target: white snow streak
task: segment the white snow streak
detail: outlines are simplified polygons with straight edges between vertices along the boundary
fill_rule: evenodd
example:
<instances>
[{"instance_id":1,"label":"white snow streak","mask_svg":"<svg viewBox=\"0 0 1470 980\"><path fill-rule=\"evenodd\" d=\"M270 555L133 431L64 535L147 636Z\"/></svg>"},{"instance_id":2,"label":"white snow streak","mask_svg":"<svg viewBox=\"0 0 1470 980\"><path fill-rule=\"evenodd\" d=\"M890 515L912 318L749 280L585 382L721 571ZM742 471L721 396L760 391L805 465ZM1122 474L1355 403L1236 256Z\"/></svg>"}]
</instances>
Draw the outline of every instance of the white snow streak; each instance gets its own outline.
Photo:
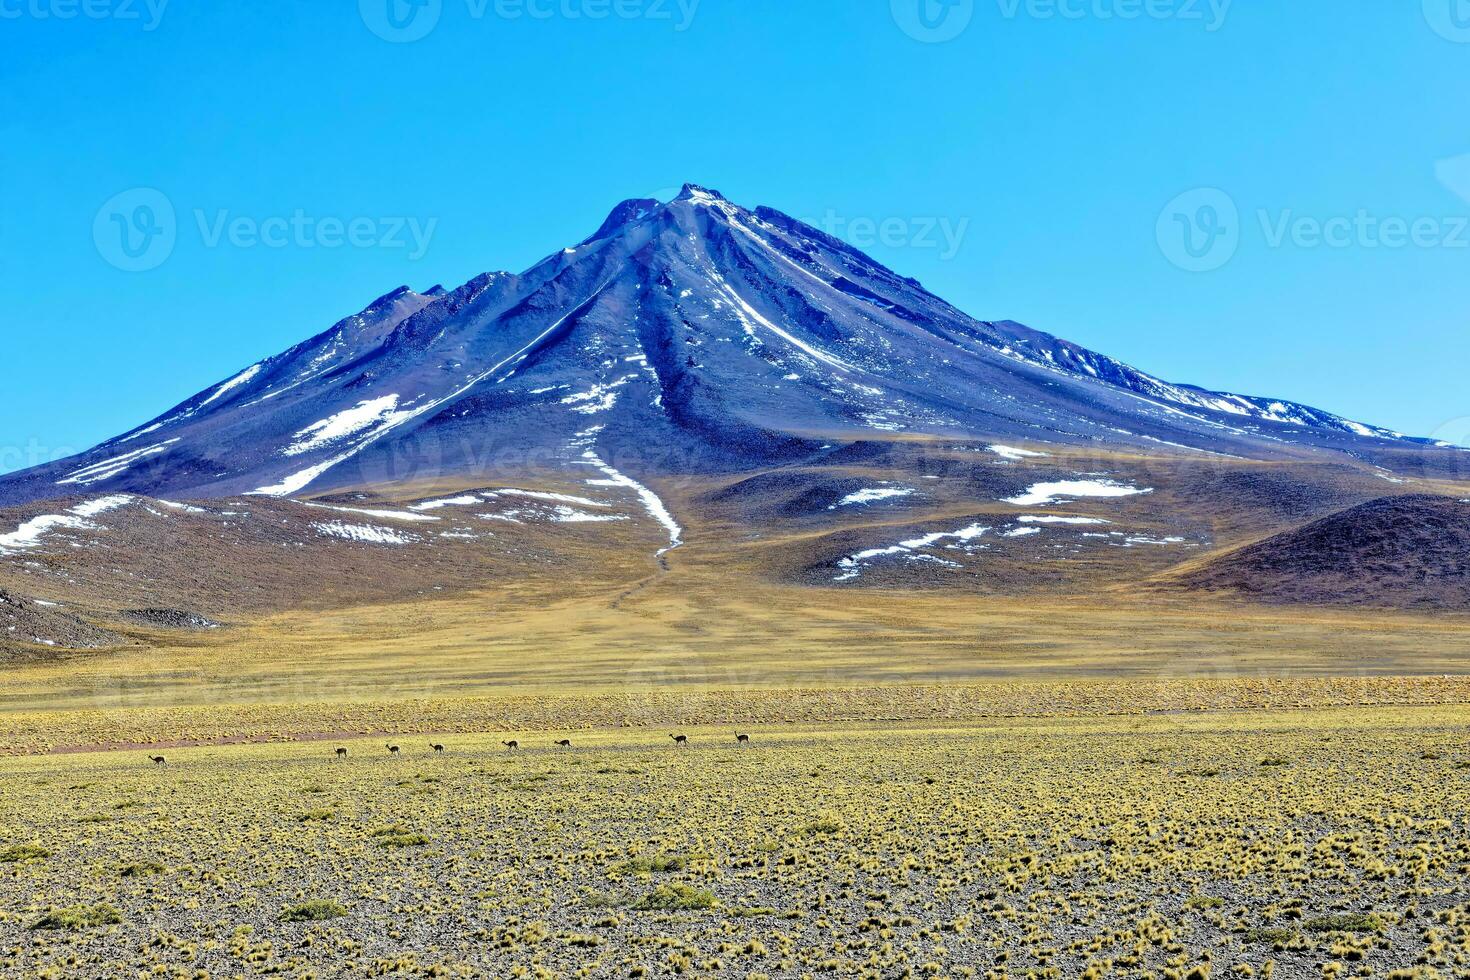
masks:
<instances>
[{"instance_id":1,"label":"white snow streak","mask_svg":"<svg viewBox=\"0 0 1470 980\"><path fill-rule=\"evenodd\" d=\"M584 452L583 459L606 476L606 485L620 487L634 491L651 517L667 530L670 540L669 546L656 553L660 557L682 545L682 529L664 503L652 490L623 474L602 460L595 451L589 449Z\"/></svg>"},{"instance_id":2,"label":"white snow streak","mask_svg":"<svg viewBox=\"0 0 1470 980\"><path fill-rule=\"evenodd\" d=\"M1037 452L998 444L987 447L990 452L1010 460L1019 460L1027 458L1034 458L1045 457L1047 453Z\"/></svg>"},{"instance_id":3,"label":"white snow streak","mask_svg":"<svg viewBox=\"0 0 1470 980\"><path fill-rule=\"evenodd\" d=\"M1013 498L1005 498L1004 502L1019 506L1039 506L1054 503L1063 498L1085 497L1114 498L1153 493L1153 489L1143 489L1109 481L1089 480L1068 480L1033 484L1023 493Z\"/></svg>"},{"instance_id":4,"label":"white snow streak","mask_svg":"<svg viewBox=\"0 0 1470 980\"><path fill-rule=\"evenodd\" d=\"M834 580L839 582L852 580L860 577L864 565L872 560L895 556L908 556L912 560L930 560L957 567L953 562L945 562L932 556L914 554L949 539L964 543L980 538L990 531L990 527L975 524L955 531L947 532L935 532L888 547L867 550L839 560L837 564L842 571Z\"/></svg>"},{"instance_id":5,"label":"white snow streak","mask_svg":"<svg viewBox=\"0 0 1470 980\"><path fill-rule=\"evenodd\" d=\"M81 468L61 480L57 481L57 485L73 484L86 485L104 481L123 472L136 462L153 455L167 452L169 447L178 442L178 437L162 443L151 446Z\"/></svg>"},{"instance_id":6,"label":"white snow streak","mask_svg":"<svg viewBox=\"0 0 1470 980\"><path fill-rule=\"evenodd\" d=\"M293 444L281 451L283 455L292 456L301 455L339 442L368 428L390 422L397 413L399 395L392 394L373 399L363 401L353 408L342 411L306 427L295 434Z\"/></svg>"},{"instance_id":7,"label":"white snow streak","mask_svg":"<svg viewBox=\"0 0 1470 980\"><path fill-rule=\"evenodd\" d=\"M251 495L285 496L303 489L329 470L353 457L389 432L461 396L508 365L514 366L524 361L540 342L556 330L569 318L597 298L610 285L610 279L585 302L564 316L523 347L487 370L472 377L463 385L445 397L428 402L412 410L398 413L388 422L372 430L348 449L326 461L287 477L277 484L252 491Z\"/></svg>"},{"instance_id":8,"label":"white snow streak","mask_svg":"<svg viewBox=\"0 0 1470 980\"><path fill-rule=\"evenodd\" d=\"M249 382L261 371L261 364L254 364L238 375L222 384L204 401L194 410L196 411L214 402L236 388Z\"/></svg>"},{"instance_id":9,"label":"white snow streak","mask_svg":"<svg viewBox=\"0 0 1470 980\"><path fill-rule=\"evenodd\" d=\"M355 525L342 522L327 522L313 525L320 534L350 541L364 543L401 545L414 543L418 538L388 528L366 525Z\"/></svg>"},{"instance_id":10,"label":"white snow streak","mask_svg":"<svg viewBox=\"0 0 1470 980\"><path fill-rule=\"evenodd\" d=\"M1103 519L1082 517L1070 517L1047 515L1026 515L1018 519L1021 523L1042 524L1089 525L1106 525L1112 522Z\"/></svg>"},{"instance_id":11,"label":"white snow streak","mask_svg":"<svg viewBox=\"0 0 1470 980\"><path fill-rule=\"evenodd\" d=\"M850 494L835 504L830 506L828 510L855 505L864 505L888 499L899 498L911 495L916 491L909 488L895 487L885 487L881 488L866 488Z\"/></svg>"},{"instance_id":12,"label":"white snow streak","mask_svg":"<svg viewBox=\"0 0 1470 980\"><path fill-rule=\"evenodd\" d=\"M62 514L42 515L24 522L15 532L0 536L0 555L11 555L21 550L34 548L40 545L45 534L60 527L78 530L93 530L99 527L88 519L131 503L133 498L126 495L114 495L79 504Z\"/></svg>"}]
</instances>

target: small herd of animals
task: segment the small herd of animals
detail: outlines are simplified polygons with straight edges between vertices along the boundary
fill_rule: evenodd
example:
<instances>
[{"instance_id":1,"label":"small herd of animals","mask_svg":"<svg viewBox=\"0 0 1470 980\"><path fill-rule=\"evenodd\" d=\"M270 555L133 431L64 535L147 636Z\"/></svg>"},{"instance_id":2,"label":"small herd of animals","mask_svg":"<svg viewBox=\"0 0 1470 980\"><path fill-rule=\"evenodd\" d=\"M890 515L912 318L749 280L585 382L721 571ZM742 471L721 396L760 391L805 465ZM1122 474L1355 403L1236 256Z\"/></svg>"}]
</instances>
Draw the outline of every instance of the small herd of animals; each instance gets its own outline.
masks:
<instances>
[{"instance_id":1,"label":"small herd of animals","mask_svg":"<svg viewBox=\"0 0 1470 980\"><path fill-rule=\"evenodd\" d=\"M668 735L676 748L688 748L690 744L688 735L672 734ZM501 742L508 752L517 752L522 747L517 739ZM751 746L751 738L749 734L736 733L735 738L738 746ZM392 743L385 743L385 749L391 757L398 757L402 751L400 746ZM337 761L347 760L349 750L344 747L336 747L334 754ZM572 742L568 739L555 740L551 745L564 749L572 749ZM447 750L444 744L430 742L429 747L434 754L442 754ZM166 756L150 756L149 760L156 765L167 765Z\"/></svg>"}]
</instances>

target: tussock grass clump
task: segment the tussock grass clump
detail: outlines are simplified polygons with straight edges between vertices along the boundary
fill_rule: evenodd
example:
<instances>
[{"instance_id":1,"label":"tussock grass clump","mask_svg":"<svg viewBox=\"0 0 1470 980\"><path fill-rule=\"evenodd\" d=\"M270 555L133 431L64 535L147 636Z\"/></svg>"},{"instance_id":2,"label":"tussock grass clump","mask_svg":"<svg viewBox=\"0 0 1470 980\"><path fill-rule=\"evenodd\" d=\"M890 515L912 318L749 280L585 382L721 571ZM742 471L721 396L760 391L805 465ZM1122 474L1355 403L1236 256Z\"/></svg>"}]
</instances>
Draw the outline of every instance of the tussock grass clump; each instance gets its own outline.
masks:
<instances>
[{"instance_id":1,"label":"tussock grass clump","mask_svg":"<svg viewBox=\"0 0 1470 980\"><path fill-rule=\"evenodd\" d=\"M604 909L625 907L631 903L626 897L614 893L594 890L589 892L582 897L581 904L588 909Z\"/></svg>"},{"instance_id":2,"label":"tussock grass clump","mask_svg":"<svg viewBox=\"0 0 1470 980\"><path fill-rule=\"evenodd\" d=\"M846 826L842 820L833 814L824 814L816 820L803 825L797 828L797 835L807 837L822 836L839 833L844 830Z\"/></svg>"},{"instance_id":3,"label":"tussock grass clump","mask_svg":"<svg viewBox=\"0 0 1470 980\"><path fill-rule=\"evenodd\" d=\"M375 830L370 835L380 847L389 848L403 848L423 846L430 843L430 838L420 833L414 832L400 823Z\"/></svg>"},{"instance_id":4,"label":"tussock grass clump","mask_svg":"<svg viewBox=\"0 0 1470 980\"><path fill-rule=\"evenodd\" d=\"M39 845L30 844L28 845L12 845L0 851L0 863L16 863L34 860L43 860L51 857L51 851Z\"/></svg>"},{"instance_id":5,"label":"tussock grass clump","mask_svg":"<svg viewBox=\"0 0 1470 980\"><path fill-rule=\"evenodd\" d=\"M711 892L680 883L661 885L638 901L633 907L640 911L679 910L711 909L716 904L715 897Z\"/></svg>"},{"instance_id":6,"label":"tussock grass clump","mask_svg":"<svg viewBox=\"0 0 1470 980\"><path fill-rule=\"evenodd\" d=\"M1382 931L1384 924L1377 916L1361 914L1341 914L1308 919L1302 923L1302 929L1311 932L1350 932L1354 933Z\"/></svg>"},{"instance_id":7,"label":"tussock grass clump","mask_svg":"<svg viewBox=\"0 0 1470 980\"><path fill-rule=\"evenodd\" d=\"M92 906L80 905L54 910L31 925L31 930L63 930L72 931L117 924L123 922L120 913L110 905L100 904Z\"/></svg>"},{"instance_id":8,"label":"tussock grass clump","mask_svg":"<svg viewBox=\"0 0 1470 980\"><path fill-rule=\"evenodd\" d=\"M651 856L639 856L618 865L612 870L616 874L640 874L669 873L687 870L691 858L681 854L663 854Z\"/></svg>"},{"instance_id":9,"label":"tussock grass clump","mask_svg":"<svg viewBox=\"0 0 1470 980\"><path fill-rule=\"evenodd\" d=\"M346 908L334 900L315 899L285 909L280 917L283 922L310 922L325 921L347 916Z\"/></svg>"}]
</instances>

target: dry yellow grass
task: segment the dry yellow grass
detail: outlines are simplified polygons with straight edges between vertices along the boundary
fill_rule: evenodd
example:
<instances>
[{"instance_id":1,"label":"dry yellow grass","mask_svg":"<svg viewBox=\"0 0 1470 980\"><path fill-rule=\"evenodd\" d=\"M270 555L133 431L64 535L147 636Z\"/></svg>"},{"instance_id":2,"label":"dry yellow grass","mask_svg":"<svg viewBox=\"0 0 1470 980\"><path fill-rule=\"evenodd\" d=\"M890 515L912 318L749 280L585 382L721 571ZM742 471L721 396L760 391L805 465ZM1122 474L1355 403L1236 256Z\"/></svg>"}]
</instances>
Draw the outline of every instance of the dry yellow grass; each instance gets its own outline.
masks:
<instances>
[{"instance_id":1,"label":"dry yellow grass","mask_svg":"<svg viewBox=\"0 0 1470 980\"><path fill-rule=\"evenodd\" d=\"M498 736L449 736L446 755L432 755L426 740L403 739L404 757L390 759L379 740L349 742L345 763L325 744L171 750L163 768L136 752L0 760L0 975L37 978L294 976L703 977L1240 977L1464 976L1470 966L1470 909L1464 897L1470 842L1463 805L1470 783L1460 707L1002 721L990 724L757 727L751 748L738 748L729 729L693 729L687 751L655 731L578 732L570 751L525 734L521 753L505 752Z\"/></svg>"},{"instance_id":2,"label":"dry yellow grass","mask_svg":"<svg viewBox=\"0 0 1470 980\"><path fill-rule=\"evenodd\" d=\"M158 648L7 665L0 711L0 751L95 743L285 737L344 731L483 731L509 724L542 728L795 719L966 718L1045 713L1072 714L1315 704L1470 702L1462 675L1470 658L1470 622L1397 613L1254 608L1214 604L1040 598L1025 600L885 592L843 593L773 585L731 590L723 576L693 564L638 584L550 599L545 588L451 595L419 602L277 615L200 637L157 636Z\"/></svg>"}]
</instances>

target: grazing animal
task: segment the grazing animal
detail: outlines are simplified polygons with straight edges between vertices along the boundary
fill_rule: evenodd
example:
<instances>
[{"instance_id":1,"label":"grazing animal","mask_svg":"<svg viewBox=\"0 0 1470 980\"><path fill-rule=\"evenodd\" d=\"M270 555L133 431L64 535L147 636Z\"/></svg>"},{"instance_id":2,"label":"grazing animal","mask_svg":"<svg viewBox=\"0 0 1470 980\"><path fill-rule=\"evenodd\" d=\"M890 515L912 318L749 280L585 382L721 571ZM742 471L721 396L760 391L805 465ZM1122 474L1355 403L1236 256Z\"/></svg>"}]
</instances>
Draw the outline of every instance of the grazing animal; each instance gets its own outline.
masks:
<instances>
[{"instance_id":1,"label":"grazing animal","mask_svg":"<svg viewBox=\"0 0 1470 980\"><path fill-rule=\"evenodd\" d=\"M442 754L445 750L444 745L436 743L431 743L431 747L433 751L437 754Z\"/></svg>"},{"instance_id":2,"label":"grazing animal","mask_svg":"<svg viewBox=\"0 0 1470 980\"><path fill-rule=\"evenodd\" d=\"M736 733L737 743L743 745L749 745L751 742L750 736L747 734Z\"/></svg>"},{"instance_id":3,"label":"grazing animal","mask_svg":"<svg viewBox=\"0 0 1470 980\"><path fill-rule=\"evenodd\" d=\"M386 744L385 747L391 756L398 756L400 752L400 747L392 744Z\"/></svg>"},{"instance_id":4,"label":"grazing animal","mask_svg":"<svg viewBox=\"0 0 1470 980\"><path fill-rule=\"evenodd\" d=\"M509 741L503 741L502 744L507 747L507 751L515 751L519 749L519 742L515 740L511 740Z\"/></svg>"},{"instance_id":5,"label":"grazing animal","mask_svg":"<svg viewBox=\"0 0 1470 980\"><path fill-rule=\"evenodd\" d=\"M670 734L670 738L673 740L677 747L688 747L688 737L681 734Z\"/></svg>"},{"instance_id":6,"label":"grazing animal","mask_svg":"<svg viewBox=\"0 0 1470 980\"><path fill-rule=\"evenodd\" d=\"M348 749L344 747L338 747L335 751L335 755L338 760L341 760L346 758L348 754Z\"/></svg>"},{"instance_id":7,"label":"grazing animal","mask_svg":"<svg viewBox=\"0 0 1470 980\"><path fill-rule=\"evenodd\" d=\"M161 756L149 756L150 761L157 765L165 765L167 761L165 757Z\"/></svg>"},{"instance_id":8,"label":"grazing animal","mask_svg":"<svg viewBox=\"0 0 1470 980\"><path fill-rule=\"evenodd\" d=\"M570 740L566 739L562 739L564 740L559 740L554 743L556 745L565 748L571 748L572 744Z\"/></svg>"}]
</instances>

